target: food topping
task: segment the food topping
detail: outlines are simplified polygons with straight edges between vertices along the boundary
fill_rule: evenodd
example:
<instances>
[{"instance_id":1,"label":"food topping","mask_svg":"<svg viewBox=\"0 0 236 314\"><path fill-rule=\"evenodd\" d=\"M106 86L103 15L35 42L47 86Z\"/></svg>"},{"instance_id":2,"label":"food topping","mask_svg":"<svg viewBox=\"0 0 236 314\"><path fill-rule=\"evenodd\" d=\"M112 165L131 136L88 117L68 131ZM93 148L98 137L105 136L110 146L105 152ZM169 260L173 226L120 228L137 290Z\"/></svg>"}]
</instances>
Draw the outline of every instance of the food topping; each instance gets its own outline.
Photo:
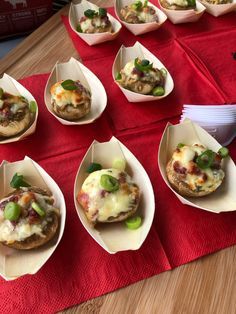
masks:
<instances>
[{"instance_id":1,"label":"food topping","mask_svg":"<svg viewBox=\"0 0 236 314\"><path fill-rule=\"evenodd\" d=\"M84 12L84 16L81 18L77 27L77 31L83 33L89 33L87 34L93 33L112 32L112 26L107 14L107 10L104 8L99 8L99 10L97 11L90 9L89 9Z\"/></svg>"},{"instance_id":2,"label":"food topping","mask_svg":"<svg viewBox=\"0 0 236 314\"><path fill-rule=\"evenodd\" d=\"M195 9L196 7L196 0L161 0L161 2L162 6L168 9L178 10Z\"/></svg>"},{"instance_id":3,"label":"food topping","mask_svg":"<svg viewBox=\"0 0 236 314\"><path fill-rule=\"evenodd\" d=\"M129 218L125 220L125 223L128 229L135 230L139 228L141 226L142 220L140 216L135 216L133 217L129 217Z\"/></svg>"},{"instance_id":4,"label":"food topping","mask_svg":"<svg viewBox=\"0 0 236 314\"><path fill-rule=\"evenodd\" d=\"M100 183L103 188L107 191L109 192L113 192L119 189L119 181L114 177L110 175L104 174L103 174L100 179Z\"/></svg>"},{"instance_id":5,"label":"food topping","mask_svg":"<svg viewBox=\"0 0 236 314\"><path fill-rule=\"evenodd\" d=\"M147 23L152 22L158 22L158 17L154 8L154 7L148 5L148 1L143 1L145 2L140 1L136 1L130 5L128 5L121 9L120 13L121 17L125 22L133 24Z\"/></svg>"},{"instance_id":6,"label":"food topping","mask_svg":"<svg viewBox=\"0 0 236 314\"><path fill-rule=\"evenodd\" d=\"M156 69L153 65L149 60L145 59L136 58L136 59L129 62L124 67L116 77L117 82L123 86L123 87L138 93L143 94L150 94L156 96L160 96L164 95L165 91L164 87L167 73L165 69Z\"/></svg>"},{"instance_id":7,"label":"food topping","mask_svg":"<svg viewBox=\"0 0 236 314\"><path fill-rule=\"evenodd\" d=\"M100 164L96 163L91 163L88 167L86 171L87 173L91 173L95 171L103 169L102 168L102 166Z\"/></svg>"}]
</instances>

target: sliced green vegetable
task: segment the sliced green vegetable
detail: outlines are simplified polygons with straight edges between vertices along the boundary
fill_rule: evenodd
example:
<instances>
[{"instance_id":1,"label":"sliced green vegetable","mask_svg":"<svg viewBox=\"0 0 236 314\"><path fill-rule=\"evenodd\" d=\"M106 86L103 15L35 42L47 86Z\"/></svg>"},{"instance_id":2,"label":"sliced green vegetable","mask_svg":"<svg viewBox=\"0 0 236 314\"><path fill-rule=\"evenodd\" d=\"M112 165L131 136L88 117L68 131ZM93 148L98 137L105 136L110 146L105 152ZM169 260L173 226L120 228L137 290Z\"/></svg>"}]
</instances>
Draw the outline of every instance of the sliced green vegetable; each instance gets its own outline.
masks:
<instances>
[{"instance_id":1,"label":"sliced green vegetable","mask_svg":"<svg viewBox=\"0 0 236 314\"><path fill-rule=\"evenodd\" d=\"M165 68L161 68L160 71L163 77L165 78L167 75L167 70Z\"/></svg>"},{"instance_id":2,"label":"sliced green vegetable","mask_svg":"<svg viewBox=\"0 0 236 314\"><path fill-rule=\"evenodd\" d=\"M29 108L32 113L36 113L37 109L37 105L35 101L30 101L29 106Z\"/></svg>"},{"instance_id":3,"label":"sliced green vegetable","mask_svg":"<svg viewBox=\"0 0 236 314\"><path fill-rule=\"evenodd\" d=\"M29 184L25 181L24 182L24 178L23 175L19 175L18 173L15 173L10 183L10 186L13 188L25 187L29 187L31 185Z\"/></svg>"},{"instance_id":4,"label":"sliced green vegetable","mask_svg":"<svg viewBox=\"0 0 236 314\"><path fill-rule=\"evenodd\" d=\"M42 217L45 216L45 211L38 203L34 202L33 201L31 205L32 207L39 215L40 216Z\"/></svg>"},{"instance_id":5,"label":"sliced green vegetable","mask_svg":"<svg viewBox=\"0 0 236 314\"><path fill-rule=\"evenodd\" d=\"M206 150L200 155L196 158L196 162L199 168L203 169L210 168L212 165L214 161L215 157L215 152L214 152L211 150Z\"/></svg>"},{"instance_id":6,"label":"sliced green vegetable","mask_svg":"<svg viewBox=\"0 0 236 314\"><path fill-rule=\"evenodd\" d=\"M101 164L95 163L91 163L86 170L87 173L91 173L98 170L101 170L102 168Z\"/></svg>"},{"instance_id":7,"label":"sliced green vegetable","mask_svg":"<svg viewBox=\"0 0 236 314\"><path fill-rule=\"evenodd\" d=\"M112 167L113 168L117 169L121 171L124 171L126 167L126 160L124 159L117 158L113 160Z\"/></svg>"},{"instance_id":8,"label":"sliced green vegetable","mask_svg":"<svg viewBox=\"0 0 236 314\"><path fill-rule=\"evenodd\" d=\"M120 73L121 72L117 72L115 78L116 80L120 80L122 77Z\"/></svg>"},{"instance_id":9,"label":"sliced green vegetable","mask_svg":"<svg viewBox=\"0 0 236 314\"><path fill-rule=\"evenodd\" d=\"M149 60L144 59L140 61L139 57L138 59L137 57L134 62L134 64L135 68L143 72L144 72L148 71L153 68L153 64L148 61Z\"/></svg>"},{"instance_id":10,"label":"sliced green vegetable","mask_svg":"<svg viewBox=\"0 0 236 314\"><path fill-rule=\"evenodd\" d=\"M97 15L96 11L91 9L89 9L85 11L84 14L85 16L91 19L96 15Z\"/></svg>"},{"instance_id":11,"label":"sliced green vegetable","mask_svg":"<svg viewBox=\"0 0 236 314\"><path fill-rule=\"evenodd\" d=\"M61 86L66 90L75 90L77 88L74 81L69 79L64 81L61 83Z\"/></svg>"},{"instance_id":12,"label":"sliced green vegetable","mask_svg":"<svg viewBox=\"0 0 236 314\"><path fill-rule=\"evenodd\" d=\"M158 86L156 87L152 90L152 94L155 96L161 96L165 94L165 90L162 86Z\"/></svg>"},{"instance_id":13,"label":"sliced green vegetable","mask_svg":"<svg viewBox=\"0 0 236 314\"><path fill-rule=\"evenodd\" d=\"M99 8L99 12L98 10L99 14L99 16L103 17L107 16L107 10L104 8Z\"/></svg>"},{"instance_id":14,"label":"sliced green vegetable","mask_svg":"<svg viewBox=\"0 0 236 314\"><path fill-rule=\"evenodd\" d=\"M229 156L229 149L225 147L222 147L218 150L218 154L223 158L225 158Z\"/></svg>"},{"instance_id":15,"label":"sliced green vegetable","mask_svg":"<svg viewBox=\"0 0 236 314\"><path fill-rule=\"evenodd\" d=\"M78 31L76 32L83 33L82 29L79 23L76 29Z\"/></svg>"},{"instance_id":16,"label":"sliced green vegetable","mask_svg":"<svg viewBox=\"0 0 236 314\"><path fill-rule=\"evenodd\" d=\"M180 142L177 146L178 149L179 147L179 149L185 146L185 144L181 143Z\"/></svg>"},{"instance_id":17,"label":"sliced green vegetable","mask_svg":"<svg viewBox=\"0 0 236 314\"><path fill-rule=\"evenodd\" d=\"M8 202L4 209L4 218L11 221L15 221L18 220L19 217L21 212L21 209L19 204L13 202L9 202L9 204Z\"/></svg>"},{"instance_id":18,"label":"sliced green vegetable","mask_svg":"<svg viewBox=\"0 0 236 314\"><path fill-rule=\"evenodd\" d=\"M139 228L140 227L142 222L142 218L140 216L137 216L133 217L129 217L126 221L125 219L125 223L128 229L134 230Z\"/></svg>"},{"instance_id":19,"label":"sliced green vegetable","mask_svg":"<svg viewBox=\"0 0 236 314\"><path fill-rule=\"evenodd\" d=\"M2 88L0 88L0 100L2 97L4 92Z\"/></svg>"},{"instance_id":20,"label":"sliced green vegetable","mask_svg":"<svg viewBox=\"0 0 236 314\"><path fill-rule=\"evenodd\" d=\"M110 175L105 174L101 176L100 181L101 186L107 191L109 192L113 192L119 189L119 184L118 180L114 177Z\"/></svg>"}]
</instances>

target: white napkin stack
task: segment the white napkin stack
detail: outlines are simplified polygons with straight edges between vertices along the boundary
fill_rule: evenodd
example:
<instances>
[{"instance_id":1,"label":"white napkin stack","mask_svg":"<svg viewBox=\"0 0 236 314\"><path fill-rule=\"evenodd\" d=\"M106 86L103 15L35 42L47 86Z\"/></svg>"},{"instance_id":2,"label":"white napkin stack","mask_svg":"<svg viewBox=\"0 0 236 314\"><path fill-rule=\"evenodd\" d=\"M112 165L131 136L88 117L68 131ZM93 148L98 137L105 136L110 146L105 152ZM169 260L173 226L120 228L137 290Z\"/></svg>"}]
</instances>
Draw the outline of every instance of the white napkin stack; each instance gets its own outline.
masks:
<instances>
[{"instance_id":1,"label":"white napkin stack","mask_svg":"<svg viewBox=\"0 0 236 314\"><path fill-rule=\"evenodd\" d=\"M223 146L227 146L236 136L236 104L230 105L194 105L184 104L181 117L180 122L187 118L195 122L203 128L219 142Z\"/></svg>"}]
</instances>

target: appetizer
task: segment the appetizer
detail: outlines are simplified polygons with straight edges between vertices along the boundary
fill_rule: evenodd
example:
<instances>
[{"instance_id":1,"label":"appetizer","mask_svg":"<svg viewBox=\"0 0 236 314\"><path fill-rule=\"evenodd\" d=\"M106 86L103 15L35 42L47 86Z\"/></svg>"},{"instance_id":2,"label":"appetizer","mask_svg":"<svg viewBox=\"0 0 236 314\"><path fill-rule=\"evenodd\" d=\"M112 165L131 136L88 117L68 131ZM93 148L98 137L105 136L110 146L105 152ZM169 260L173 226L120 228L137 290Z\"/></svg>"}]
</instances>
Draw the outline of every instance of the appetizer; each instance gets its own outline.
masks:
<instances>
[{"instance_id":1,"label":"appetizer","mask_svg":"<svg viewBox=\"0 0 236 314\"><path fill-rule=\"evenodd\" d=\"M129 219L125 225L131 224L130 229L135 229L139 227L141 223L141 218L135 217L131 217L136 211L138 207L140 198L140 189L132 180L130 176L124 171L123 162L122 166L113 164L113 167L108 169L102 169L100 164L92 163L86 172L90 172L90 173L84 182L77 196L77 200L82 207L89 222L93 225L100 223L108 223L126 220L128 217Z\"/></svg>"},{"instance_id":2,"label":"appetizer","mask_svg":"<svg viewBox=\"0 0 236 314\"><path fill-rule=\"evenodd\" d=\"M53 205L54 199L50 192L37 187L30 186L27 182L25 182L22 175L15 174L11 182L11 186L15 188L13 192L0 201L0 242L9 247L21 250L27 250L35 248L45 244L55 236L59 226L60 215L59 210Z\"/></svg>"},{"instance_id":3,"label":"appetizer","mask_svg":"<svg viewBox=\"0 0 236 314\"><path fill-rule=\"evenodd\" d=\"M52 106L54 111L56 115L66 120L72 121L77 120L86 115L90 112L91 106L91 94L89 90L81 84L80 80L74 81L69 79L55 83L50 89Z\"/></svg>"},{"instance_id":4,"label":"appetizer","mask_svg":"<svg viewBox=\"0 0 236 314\"><path fill-rule=\"evenodd\" d=\"M113 30L111 22L107 14L107 10L103 8L98 8L100 9L96 12L95 10L89 9L84 12L84 16L82 17L81 18L77 27L77 31L81 33L93 34L96 33L113 32Z\"/></svg>"},{"instance_id":5,"label":"appetizer","mask_svg":"<svg viewBox=\"0 0 236 314\"><path fill-rule=\"evenodd\" d=\"M196 1L194 0L160 0L160 2L162 6L163 7L170 10L181 10L196 9Z\"/></svg>"},{"instance_id":6,"label":"appetizer","mask_svg":"<svg viewBox=\"0 0 236 314\"><path fill-rule=\"evenodd\" d=\"M154 8L154 7L148 5L148 1L145 0L144 2L140 1L137 1L132 4L126 6L121 9L120 14L121 17L125 22L133 24L147 23L154 22L158 22L158 17Z\"/></svg>"},{"instance_id":7,"label":"appetizer","mask_svg":"<svg viewBox=\"0 0 236 314\"><path fill-rule=\"evenodd\" d=\"M116 74L116 81L123 87L134 92L141 94L157 96L161 96L165 94L165 83L167 72L164 68L160 69L155 68L152 62L151 64L149 60L137 58L128 62L120 72Z\"/></svg>"},{"instance_id":8,"label":"appetizer","mask_svg":"<svg viewBox=\"0 0 236 314\"><path fill-rule=\"evenodd\" d=\"M13 95L6 92L0 87L0 138L5 138L14 136L19 134L25 131L32 123L35 117L35 113L37 109L36 103L34 101L30 102L23 96Z\"/></svg>"},{"instance_id":9,"label":"appetizer","mask_svg":"<svg viewBox=\"0 0 236 314\"><path fill-rule=\"evenodd\" d=\"M228 148L223 147L216 153L200 144L187 145L179 143L166 167L167 177L173 188L181 195L191 197L199 197L207 195L215 191L221 184L225 175L221 167L222 158L228 157Z\"/></svg>"}]
</instances>

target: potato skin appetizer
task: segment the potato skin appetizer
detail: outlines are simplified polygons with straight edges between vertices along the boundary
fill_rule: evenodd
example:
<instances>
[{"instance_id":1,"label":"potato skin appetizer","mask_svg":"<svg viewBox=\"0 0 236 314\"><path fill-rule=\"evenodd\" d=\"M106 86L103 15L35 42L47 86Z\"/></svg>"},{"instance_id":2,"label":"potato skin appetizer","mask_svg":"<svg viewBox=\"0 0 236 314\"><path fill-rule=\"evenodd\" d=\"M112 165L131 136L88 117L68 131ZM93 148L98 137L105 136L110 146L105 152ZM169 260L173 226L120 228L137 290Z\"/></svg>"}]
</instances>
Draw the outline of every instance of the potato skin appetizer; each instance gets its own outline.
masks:
<instances>
[{"instance_id":1,"label":"potato skin appetizer","mask_svg":"<svg viewBox=\"0 0 236 314\"><path fill-rule=\"evenodd\" d=\"M163 7L170 10L185 10L196 9L196 1L194 0L160 0L160 2L162 6Z\"/></svg>"},{"instance_id":2,"label":"potato skin appetizer","mask_svg":"<svg viewBox=\"0 0 236 314\"><path fill-rule=\"evenodd\" d=\"M10 94L3 91L0 87L0 138L6 138L14 136L19 134L25 131L32 124L35 115L30 109L28 100L22 96L18 96Z\"/></svg>"},{"instance_id":3,"label":"potato skin appetizer","mask_svg":"<svg viewBox=\"0 0 236 314\"><path fill-rule=\"evenodd\" d=\"M205 148L204 146L197 144L191 146L189 145L179 144L168 163L167 164L166 169L167 177L171 185L177 192L183 196L192 197L201 197L209 194L215 191L221 184L225 176L224 172L221 168L221 162L222 158L221 155Z\"/></svg>"},{"instance_id":4,"label":"potato skin appetizer","mask_svg":"<svg viewBox=\"0 0 236 314\"><path fill-rule=\"evenodd\" d=\"M91 94L89 90L80 83L80 81L64 80L66 81L61 81L54 84L50 89L52 106L53 106L53 110L56 114L58 116L66 120L70 121L74 121L78 120L86 115L90 112L91 106Z\"/></svg>"},{"instance_id":5,"label":"potato skin appetizer","mask_svg":"<svg viewBox=\"0 0 236 314\"><path fill-rule=\"evenodd\" d=\"M108 223L122 221L134 214L138 208L140 197L140 191L138 186L134 183L132 181L129 175L124 171L112 168L108 169L103 169L92 172L85 180L77 196L77 200L82 207L89 222L93 225L100 223Z\"/></svg>"},{"instance_id":6,"label":"potato skin appetizer","mask_svg":"<svg viewBox=\"0 0 236 314\"><path fill-rule=\"evenodd\" d=\"M22 187L17 189L12 193L0 201L0 243L12 248L20 250L25 250L34 249L47 243L54 237L57 232L60 222L60 214L58 209L53 206L54 200L50 192L36 187Z\"/></svg>"}]
</instances>

